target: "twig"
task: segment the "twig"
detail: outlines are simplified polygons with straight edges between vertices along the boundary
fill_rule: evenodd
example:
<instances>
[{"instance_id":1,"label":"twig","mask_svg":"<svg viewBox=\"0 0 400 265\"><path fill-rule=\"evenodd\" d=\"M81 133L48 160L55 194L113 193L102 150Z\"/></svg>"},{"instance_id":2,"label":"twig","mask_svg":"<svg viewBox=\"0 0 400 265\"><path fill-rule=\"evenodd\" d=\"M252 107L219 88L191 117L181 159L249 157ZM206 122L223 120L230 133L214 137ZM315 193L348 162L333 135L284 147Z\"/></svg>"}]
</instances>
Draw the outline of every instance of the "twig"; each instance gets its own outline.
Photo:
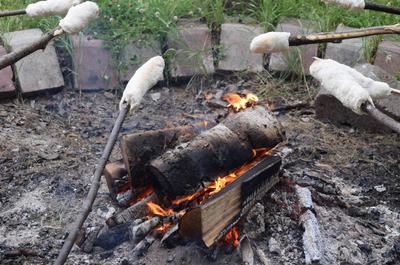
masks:
<instances>
[{"instance_id":1,"label":"twig","mask_svg":"<svg viewBox=\"0 0 400 265\"><path fill-rule=\"evenodd\" d=\"M22 15L26 14L26 13L25 9L19 9L21 10L16 10L4 11L0 11L0 17L4 17L13 16Z\"/></svg>"},{"instance_id":2,"label":"twig","mask_svg":"<svg viewBox=\"0 0 400 265\"><path fill-rule=\"evenodd\" d=\"M395 120L383 113L379 110L369 103L367 103L363 105L363 108L369 115L382 124L385 125L396 132L400 134L400 122L399 122Z\"/></svg>"},{"instance_id":3,"label":"twig","mask_svg":"<svg viewBox=\"0 0 400 265\"><path fill-rule=\"evenodd\" d=\"M400 34L400 24L394 24L396 25L383 26L366 28L362 29L352 30L341 32L325 32L306 35L302 35L292 36L289 37L289 46L298 46L302 45L311 44L331 42L337 43L343 41L341 40L363 37L375 35L390 34Z\"/></svg>"},{"instance_id":4,"label":"twig","mask_svg":"<svg viewBox=\"0 0 400 265\"><path fill-rule=\"evenodd\" d=\"M17 248L19 249L9 250L11 251L6 251L3 253L5 257L10 257L27 256L36 256L41 257L42 255L36 251L31 249L23 248Z\"/></svg>"},{"instance_id":5,"label":"twig","mask_svg":"<svg viewBox=\"0 0 400 265\"><path fill-rule=\"evenodd\" d=\"M67 258L69 253L73 246L75 240L79 233L81 227L89 214L90 213L100 185L101 176L107 162L115 144L118 137L119 132L122 126L124 120L128 112L128 106L125 105L120 111L103 153L95 172L89 192L83 205L82 209L67 238L54 264L56 265L60 265L64 264Z\"/></svg>"},{"instance_id":6,"label":"twig","mask_svg":"<svg viewBox=\"0 0 400 265\"><path fill-rule=\"evenodd\" d=\"M297 102L293 103L290 103L285 105L275 106L272 107L271 111L275 112L276 111L286 111L296 109L308 108L311 107L309 103L305 102Z\"/></svg>"},{"instance_id":7,"label":"twig","mask_svg":"<svg viewBox=\"0 0 400 265\"><path fill-rule=\"evenodd\" d=\"M257 246L256 247L256 252L260 260L263 265L271 265L270 261L268 259L263 251Z\"/></svg>"},{"instance_id":8,"label":"twig","mask_svg":"<svg viewBox=\"0 0 400 265\"><path fill-rule=\"evenodd\" d=\"M400 15L400 8L396 7L392 7L380 4L369 2L365 2L365 6L364 9L378 11L387 13Z\"/></svg>"},{"instance_id":9,"label":"twig","mask_svg":"<svg viewBox=\"0 0 400 265\"><path fill-rule=\"evenodd\" d=\"M28 46L7 54L1 57L0 58L0 70L16 62L34 52L41 49L45 49L49 42L56 37L60 36L65 33L64 32L60 27L56 27L56 28L42 36L42 37L34 42Z\"/></svg>"},{"instance_id":10,"label":"twig","mask_svg":"<svg viewBox=\"0 0 400 265\"><path fill-rule=\"evenodd\" d=\"M395 95L399 95L400 97L400 90L396 89L392 89L391 93Z\"/></svg>"}]
</instances>

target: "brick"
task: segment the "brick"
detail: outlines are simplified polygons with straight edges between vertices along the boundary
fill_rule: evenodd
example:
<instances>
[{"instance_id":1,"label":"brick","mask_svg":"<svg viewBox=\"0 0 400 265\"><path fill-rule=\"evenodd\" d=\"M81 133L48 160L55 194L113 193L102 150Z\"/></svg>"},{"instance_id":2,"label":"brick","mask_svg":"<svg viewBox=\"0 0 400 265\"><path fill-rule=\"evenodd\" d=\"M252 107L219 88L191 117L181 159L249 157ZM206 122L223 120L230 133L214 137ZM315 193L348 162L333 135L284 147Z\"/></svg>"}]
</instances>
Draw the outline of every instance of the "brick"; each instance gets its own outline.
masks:
<instances>
[{"instance_id":1,"label":"brick","mask_svg":"<svg viewBox=\"0 0 400 265\"><path fill-rule=\"evenodd\" d=\"M121 74L120 81L124 82L128 82L140 66L151 58L158 55L162 55L161 48L159 42L153 40L143 42L134 42L124 47L121 53L121 61L126 69L123 69Z\"/></svg>"},{"instance_id":2,"label":"brick","mask_svg":"<svg viewBox=\"0 0 400 265\"><path fill-rule=\"evenodd\" d=\"M376 120L367 115L358 115L342 105L336 98L330 95L323 89L321 89L315 100L315 109L317 118L326 121L341 125L350 125L354 127L374 132L390 132L390 130L376 121ZM378 81L386 82L394 88L399 88L399 82L390 74L378 67L368 64L360 64L353 67L366 76ZM386 98L377 100L374 100L376 107L378 108L393 118L400 121L400 110L398 106L400 106L400 97L391 95Z\"/></svg>"},{"instance_id":3,"label":"brick","mask_svg":"<svg viewBox=\"0 0 400 265\"><path fill-rule=\"evenodd\" d=\"M13 72L12 71L11 66L10 66L0 70L0 99L4 99L14 97L16 94L16 90L14 84L12 80L13 76ZM2 46L0 46L0 57L6 54L6 49Z\"/></svg>"},{"instance_id":4,"label":"brick","mask_svg":"<svg viewBox=\"0 0 400 265\"><path fill-rule=\"evenodd\" d=\"M318 44L313 44L311 45L307 45L295 47L291 47L288 52L280 53L272 53L270 58L269 65L269 70L276 71L291 71L300 74L304 73L309 75L309 68L313 61L313 57L317 56L318 50ZM281 32L288 32L292 34L290 35L308 34L312 33L316 31L316 26L312 22L304 20L300 20L292 18L286 18L276 26L276 31Z\"/></svg>"},{"instance_id":5,"label":"brick","mask_svg":"<svg viewBox=\"0 0 400 265\"><path fill-rule=\"evenodd\" d=\"M325 58L334 60L340 63L348 65L353 66L358 63L366 63L363 53L363 38L358 38L356 39L352 39L344 40L340 43L328 43L326 50ZM337 32L344 31L353 30L354 28L347 27L343 25L339 25L336 30Z\"/></svg>"},{"instance_id":6,"label":"brick","mask_svg":"<svg viewBox=\"0 0 400 265\"><path fill-rule=\"evenodd\" d=\"M47 91L58 91L64 87L64 82L61 70L55 49L53 45L49 44L45 50L39 50L25 57L13 65L17 83L23 95L28 96ZM39 39L44 33L39 29L30 29L14 32L6 33L3 35L3 39L6 45L9 46L12 52L28 45L33 41Z\"/></svg>"},{"instance_id":7,"label":"brick","mask_svg":"<svg viewBox=\"0 0 400 265\"><path fill-rule=\"evenodd\" d=\"M206 24L188 21L184 21L179 24L176 32L172 32L168 34L168 48L177 51L174 57L171 61L171 76L175 78L178 77L190 77L197 74L201 75L214 73L213 57L212 52L212 45L211 34Z\"/></svg>"},{"instance_id":8,"label":"brick","mask_svg":"<svg viewBox=\"0 0 400 265\"><path fill-rule=\"evenodd\" d=\"M218 69L226 71L244 71L259 72L263 70L263 56L259 54L254 54L250 52L249 46L252 39L263 32L259 26L255 26L231 23L224 23L221 28L221 32L220 43L223 47L222 58L218 64Z\"/></svg>"},{"instance_id":9,"label":"brick","mask_svg":"<svg viewBox=\"0 0 400 265\"><path fill-rule=\"evenodd\" d=\"M393 75L399 75L400 73L400 63L399 65L400 57L400 42L385 40L379 44L377 52L375 57L374 64L380 67L389 73Z\"/></svg>"},{"instance_id":10,"label":"brick","mask_svg":"<svg viewBox=\"0 0 400 265\"><path fill-rule=\"evenodd\" d=\"M78 36L72 36L73 52L73 64L75 73L74 80L74 84L75 88L81 91L87 91L85 92L96 91L106 89L113 89L119 86L117 74L116 65L110 50L106 49L106 42L98 39L91 39L85 36L80 35Z\"/></svg>"}]
</instances>

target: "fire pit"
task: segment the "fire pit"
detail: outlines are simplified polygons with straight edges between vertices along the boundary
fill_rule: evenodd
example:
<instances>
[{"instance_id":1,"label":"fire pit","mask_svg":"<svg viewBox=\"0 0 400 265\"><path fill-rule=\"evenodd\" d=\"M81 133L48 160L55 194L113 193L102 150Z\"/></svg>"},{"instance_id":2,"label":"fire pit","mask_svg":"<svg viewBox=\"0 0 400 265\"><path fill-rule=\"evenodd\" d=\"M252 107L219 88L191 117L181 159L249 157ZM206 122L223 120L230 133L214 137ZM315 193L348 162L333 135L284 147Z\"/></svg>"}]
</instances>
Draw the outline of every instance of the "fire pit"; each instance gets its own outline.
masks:
<instances>
[{"instance_id":1,"label":"fire pit","mask_svg":"<svg viewBox=\"0 0 400 265\"><path fill-rule=\"evenodd\" d=\"M137 243L134 250L137 255L142 255L158 236L162 243L173 245L173 241L192 240L207 248L211 248L224 242L230 247L235 247L239 244L240 223L259 198L274 186L279 180L279 173L281 165L281 158L273 152L274 147L284 139L284 133L280 124L268 109L255 105L258 99L255 95L228 94L223 98L228 101L231 112L222 122L205 121L188 126L123 135L121 142L122 161L116 161L108 164L104 172L111 196L120 206L127 208L114 214L106 222L107 226L100 229L91 229L82 232L76 243L85 251L90 251L94 245L111 248L129 239Z\"/></svg>"}]
</instances>

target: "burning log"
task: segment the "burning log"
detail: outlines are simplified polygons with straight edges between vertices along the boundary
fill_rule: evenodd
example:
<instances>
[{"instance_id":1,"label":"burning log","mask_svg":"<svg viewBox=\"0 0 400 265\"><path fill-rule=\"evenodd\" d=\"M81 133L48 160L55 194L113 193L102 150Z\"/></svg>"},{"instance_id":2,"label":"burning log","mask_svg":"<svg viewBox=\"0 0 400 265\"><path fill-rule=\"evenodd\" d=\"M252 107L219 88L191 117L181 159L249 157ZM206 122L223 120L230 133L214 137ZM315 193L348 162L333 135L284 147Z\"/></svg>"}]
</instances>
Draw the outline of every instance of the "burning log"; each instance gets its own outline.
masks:
<instances>
[{"instance_id":1,"label":"burning log","mask_svg":"<svg viewBox=\"0 0 400 265\"><path fill-rule=\"evenodd\" d=\"M127 171L122 161L116 161L106 165L105 169L103 173L106 179L106 182L111 195L112 199L116 200L117 195L126 184L127 186L128 180L127 180L123 178L127 175Z\"/></svg>"},{"instance_id":2,"label":"burning log","mask_svg":"<svg viewBox=\"0 0 400 265\"><path fill-rule=\"evenodd\" d=\"M166 129L133 134L124 135L121 140L121 150L125 166L132 181L132 185L134 188L141 187L145 187L149 185L149 180L146 176L146 171L144 166L151 160L161 155L167 149L175 147L178 143L187 142L203 131L207 130L216 124L206 121L197 124Z\"/></svg>"},{"instance_id":3,"label":"burning log","mask_svg":"<svg viewBox=\"0 0 400 265\"><path fill-rule=\"evenodd\" d=\"M391 25L359 29L340 32L327 32L315 33L307 35L297 35L293 36L287 32L270 32L259 35L253 39L250 45L250 50L254 53L261 53L282 52L288 50L290 46L297 46L311 44L326 43L330 42L334 43L338 43L343 40L348 39L387 34L400 34L400 24L394 24L396 25Z\"/></svg>"},{"instance_id":4,"label":"burning log","mask_svg":"<svg viewBox=\"0 0 400 265\"><path fill-rule=\"evenodd\" d=\"M277 156L268 156L262 160L251 168L229 185L214 196L209 198L199 206L188 211L180 220L180 234L184 237L202 241L208 247L212 246L228 232L251 208L255 203L257 199L263 195L275 185L279 180L278 174L281 164L281 159Z\"/></svg>"},{"instance_id":5,"label":"burning log","mask_svg":"<svg viewBox=\"0 0 400 265\"><path fill-rule=\"evenodd\" d=\"M147 211L147 204L151 201L158 201L157 195L153 193L153 194L140 201L119 213L114 215L108 219L107 220L106 222L109 227L117 226L115 225L126 223L130 221L135 219L142 218L146 215Z\"/></svg>"},{"instance_id":6,"label":"burning log","mask_svg":"<svg viewBox=\"0 0 400 265\"><path fill-rule=\"evenodd\" d=\"M172 226L164 235L161 240L161 244L167 247L173 247L178 240L177 237L179 237L180 239L179 232L179 225L177 224L173 226Z\"/></svg>"},{"instance_id":7,"label":"burning log","mask_svg":"<svg viewBox=\"0 0 400 265\"><path fill-rule=\"evenodd\" d=\"M168 195L171 199L181 195L187 195L195 192L204 181L211 181L219 176L224 175L250 161L254 158L254 150L261 148L271 148L283 140L284 134L280 124L272 114L262 107L256 107L234 114L226 119L224 122L201 134L188 143L180 144L172 150L168 151L158 158L150 162L149 172L152 176L153 181L157 192Z\"/></svg>"},{"instance_id":8,"label":"burning log","mask_svg":"<svg viewBox=\"0 0 400 265\"><path fill-rule=\"evenodd\" d=\"M138 242L142 240L144 238L155 228L161 224L162 224L162 220L161 218L156 216L138 225L133 227L131 232L132 238L132 239L134 242Z\"/></svg>"}]
</instances>

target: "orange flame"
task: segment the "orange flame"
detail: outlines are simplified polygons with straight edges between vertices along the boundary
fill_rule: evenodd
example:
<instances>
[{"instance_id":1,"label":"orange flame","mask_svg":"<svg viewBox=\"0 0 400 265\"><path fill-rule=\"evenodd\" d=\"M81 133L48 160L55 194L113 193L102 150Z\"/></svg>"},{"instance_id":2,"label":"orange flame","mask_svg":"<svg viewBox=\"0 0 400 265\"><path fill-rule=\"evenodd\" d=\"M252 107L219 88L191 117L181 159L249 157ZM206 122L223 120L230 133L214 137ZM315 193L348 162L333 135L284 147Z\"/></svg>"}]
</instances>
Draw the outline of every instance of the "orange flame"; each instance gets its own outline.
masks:
<instances>
[{"instance_id":1,"label":"orange flame","mask_svg":"<svg viewBox=\"0 0 400 265\"><path fill-rule=\"evenodd\" d=\"M236 248L239 244L239 235L238 228L235 226L229 231L221 241L223 242L220 242L227 245L231 245L231 244Z\"/></svg>"},{"instance_id":2,"label":"orange flame","mask_svg":"<svg viewBox=\"0 0 400 265\"><path fill-rule=\"evenodd\" d=\"M172 206L176 207L184 203L193 201L197 200L197 203L200 204L211 196L217 193L235 180L244 173L255 164L263 158L270 153L271 150L267 148L261 148L263 149L253 150L255 158L254 160L244 165L232 173L228 175L223 177L219 177L209 185L203 189L194 193L190 195L179 198L172 201Z\"/></svg>"},{"instance_id":3,"label":"orange flame","mask_svg":"<svg viewBox=\"0 0 400 265\"><path fill-rule=\"evenodd\" d=\"M154 192L154 188L151 186L146 187L142 188L137 191L135 197L130 200L129 205L131 205L131 206L144 199L149 196Z\"/></svg>"},{"instance_id":4,"label":"orange flame","mask_svg":"<svg viewBox=\"0 0 400 265\"><path fill-rule=\"evenodd\" d=\"M230 104L227 106L233 108L234 111L238 112L252 106L256 104L259 100L257 96L251 93L248 94L244 97L236 93L228 93L222 98Z\"/></svg>"},{"instance_id":5,"label":"orange flame","mask_svg":"<svg viewBox=\"0 0 400 265\"><path fill-rule=\"evenodd\" d=\"M171 224L167 223L162 225L158 227L157 227L156 231L160 234L163 234L168 231L168 229L173 225Z\"/></svg>"},{"instance_id":6,"label":"orange flame","mask_svg":"<svg viewBox=\"0 0 400 265\"><path fill-rule=\"evenodd\" d=\"M147 203L148 209L149 207L150 212L149 214L153 216L155 215L160 216L169 216L174 214L175 213L172 209L168 209L166 210L162 208L162 207L155 203L151 201Z\"/></svg>"}]
</instances>

